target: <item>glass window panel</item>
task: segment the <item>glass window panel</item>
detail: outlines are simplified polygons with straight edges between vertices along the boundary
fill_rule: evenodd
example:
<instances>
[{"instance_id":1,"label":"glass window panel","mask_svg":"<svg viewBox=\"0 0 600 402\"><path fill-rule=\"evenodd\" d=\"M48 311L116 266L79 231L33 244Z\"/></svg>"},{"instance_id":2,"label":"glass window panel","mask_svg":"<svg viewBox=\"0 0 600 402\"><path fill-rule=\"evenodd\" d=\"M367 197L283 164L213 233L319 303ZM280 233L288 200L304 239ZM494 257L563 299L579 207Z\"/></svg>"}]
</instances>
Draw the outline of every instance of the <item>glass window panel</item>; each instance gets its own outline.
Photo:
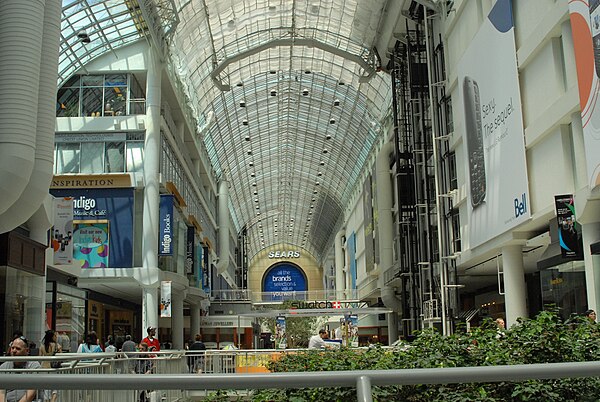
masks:
<instances>
[{"instance_id":1,"label":"glass window panel","mask_svg":"<svg viewBox=\"0 0 600 402\"><path fill-rule=\"evenodd\" d=\"M82 86L103 86L103 82L104 76L102 75L88 75L84 76L81 76L81 80Z\"/></svg>"},{"instance_id":2,"label":"glass window panel","mask_svg":"<svg viewBox=\"0 0 600 402\"><path fill-rule=\"evenodd\" d=\"M127 87L106 87L105 90L105 95L104 116L117 116L126 115L126 101Z\"/></svg>"},{"instance_id":3,"label":"glass window panel","mask_svg":"<svg viewBox=\"0 0 600 402\"><path fill-rule=\"evenodd\" d=\"M124 172L124 152L125 142L107 142L106 145L106 160L105 173L116 172Z\"/></svg>"},{"instance_id":4,"label":"glass window panel","mask_svg":"<svg viewBox=\"0 0 600 402\"><path fill-rule=\"evenodd\" d=\"M143 171L143 160L144 142L127 142L127 172L139 172Z\"/></svg>"},{"instance_id":5,"label":"glass window panel","mask_svg":"<svg viewBox=\"0 0 600 402\"><path fill-rule=\"evenodd\" d=\"M109 74L111 75L106 75L105 82L105 86L109 87L110 86L127 86L127 75L125 74Z\"/></svg>"},{"instance_id":6,"label":"glass window panel","mask_svg":"<svg viewBox=\"0 0 600 402\"><path fill-rule=\"evenodd\" d=\"M57 145L56 162L55 160L56 172L57 174L72 173L79 173L79 165L80 143L59 143Z\"/></svg>"},{"instance_id":7,"label":"glass window panel","mask_svg":"<svg viewBox=\"0 0 600 402\"><path fill-rule=\"evenodd\" d=\"M102 88L82 88L82 116L100 116L102 108Z\"/></svg>"},{"instance_id":8,"label":"glass window panel","mask_svg":"<svg viewBox=\"0 0 600 402\"><path fill-rule=\"evenodd\" d=\"M56 107L56 117L79 117L79 88L66 88L62 87L58 92Z\"/></svg>"},{"instance_id":9,"label":"glass window panel","mask_svg":"<svg viewBox=\"0 0 600 402\"><path fill-rule=\"evenodd\" d=\"M74 75L62 86L65 87L79 87L80 85L80 76L78 75Z\"/></svg>"},{"instance_id":10,"label":"glass window panel","mask_svg":"<svg viewBox=\"0 0 600 402\"><path fill-rule=\"evenodd\" d=\"M93 142L89 143L81 143L81 165L80 172L89 174L94 173L103 173L103 166L104 144L103 142Z\"/></svg>"}]
</instances>

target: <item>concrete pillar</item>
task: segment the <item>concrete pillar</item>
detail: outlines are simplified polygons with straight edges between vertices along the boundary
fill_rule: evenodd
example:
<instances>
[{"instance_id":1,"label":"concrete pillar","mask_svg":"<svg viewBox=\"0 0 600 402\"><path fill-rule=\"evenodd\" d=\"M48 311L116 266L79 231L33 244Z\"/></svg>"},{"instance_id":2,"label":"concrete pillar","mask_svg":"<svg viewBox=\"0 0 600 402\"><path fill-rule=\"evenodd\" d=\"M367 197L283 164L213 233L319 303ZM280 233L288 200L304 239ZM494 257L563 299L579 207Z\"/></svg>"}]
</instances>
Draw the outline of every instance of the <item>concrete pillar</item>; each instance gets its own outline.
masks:
<instances>
[{"instance_id":1,"label":"concrete pillar","mask_svg":"<svg viewBox=\"0 0 600 402\"><path fill-rule=\"evenodd\" d=\"M151 326L158 327L158 310L159 296L158 285L154 286L146 286L142 287L142 338L146 337L146 329Z\"/></svg>"},{"instance_id":2,"label":"concrete pillar","mask_svg":"<svg viewBox=\"0 0 600 402\"><path fill-rule=\"evenodd\" d=\"M590 245L599 241L600 241L600 223L596 222L582 225L583 251L585 266L586 289L588 305L588 308L597 311L600 306L600 271L600 255L592 255L590 249Z\"/></svg>"},{"instance_id":3,"label":"concrete pillar","mask_svg":"<svg viewBox=\"0 0 600 402\"><path fill-rule=\"evenodd\" d=\"M527 318L528 314L526 302L526 285L525 283L522 248L519 244L514 246L507 246L502 248L503 273L504 281L505 294L506 324L507 328L516 323L516 319L520 317Z\"/></svg>"},{"instance_id":4,"label":"concrete pillar","mask_svg":"<svg viewBox=\"0 0 600 402\"><path fill-rule=\"evenodd\" d=\"M201 309L199 304L190 304L190 331L191 337L195 336L196 334L200 333L200 319Z\"/></svg>"},{"instance_id":5,"label":"concrete pillar","mask_svg":"<svg viewBox=\"0 0 600 402\"><path fill-rule=\"evenodd\" d=\"M345 230L341 230L336 234L335 241L335 267L336 299L340 299L343 298L343 293L345 290L344 267L344 251L342 241L345 235Z\"/></svg>"},{"instance_id":6,"label":"concrete pillar","mask_svg":"<svg viewBox=\"0 0 600 402\"><path fill-rule=\"evenodd\" d=\"M143 176L144 180L143 222L142 231L142 265L145 270L158 269L159 210L160 198L159 187L160 133L160 107L162 66L151 48L149 54L146 96L146 116L145 123L146 127ZM158 326L158 283L154 287L150 284L144 284L150 289L144 289L142 302L143 332L149 325Z\"/></svg>"},{"instance_id":7,"label":"concrete pillar","mask_svg":"<svg viewBox=\"0 0 600 402\"><path fill-rule=\"evenodd\" d=\"M173 349L178 349L180 350L184 348L184 329L183 308L184 292L179 291L174 288L173 290L171 302L172 302L172 345Z\"/></svg>"}]
</instances>

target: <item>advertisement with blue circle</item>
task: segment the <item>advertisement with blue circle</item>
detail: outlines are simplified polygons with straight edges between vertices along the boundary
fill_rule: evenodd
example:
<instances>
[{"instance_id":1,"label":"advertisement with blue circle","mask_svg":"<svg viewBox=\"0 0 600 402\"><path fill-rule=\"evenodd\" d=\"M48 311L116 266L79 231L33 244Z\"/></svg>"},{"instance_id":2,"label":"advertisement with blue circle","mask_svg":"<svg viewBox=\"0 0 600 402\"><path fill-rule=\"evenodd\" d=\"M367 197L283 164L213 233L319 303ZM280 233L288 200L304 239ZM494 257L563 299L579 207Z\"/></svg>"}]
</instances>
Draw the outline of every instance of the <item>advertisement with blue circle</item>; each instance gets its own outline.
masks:
<instances>
[{"instance_id":1,"label":"advertisement with blue circle","mask_svg":"<svg viewBox=\"0 0 600 402\"><path fill-rule=\"evenodd\" d=\"M293 264L283 263L274 266L268 270L263 279L263 292L272 292L270 300L283 300L290 299L294 292L300 292L307 291L307 282L305 274L301 268Z\"/></svg>"}]
</instances>

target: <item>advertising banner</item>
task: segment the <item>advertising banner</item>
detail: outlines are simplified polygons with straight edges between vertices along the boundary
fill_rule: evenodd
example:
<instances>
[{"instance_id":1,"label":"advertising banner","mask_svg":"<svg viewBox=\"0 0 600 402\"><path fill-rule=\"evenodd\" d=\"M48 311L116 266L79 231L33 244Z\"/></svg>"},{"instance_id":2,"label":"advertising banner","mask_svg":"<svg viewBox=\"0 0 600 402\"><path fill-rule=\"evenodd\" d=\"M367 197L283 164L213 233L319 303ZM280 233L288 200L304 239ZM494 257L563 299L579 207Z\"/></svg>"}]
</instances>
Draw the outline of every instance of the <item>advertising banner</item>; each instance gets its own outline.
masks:
<instances>
[{"instance_id":1,"label":"advertising banner","mask_svg":"<svg viewBox=\"0 0 600 402\"><path fill-rule=\"evenodd\" d=\"M172 246L173 236L173 214L174 196L170 194L161 194L160 198L159 213L159 256L169 256L173 254Z\"/></svg>"},{"instance_id":2,"label":"advertising banner","mask_svg":"<svg viewBox=\"0 0 600 402\"><path fill-rule=\"evenodd\" d=\"M195 240L195 228L192 226L188 226L187 230L186 243L186 249L185 270L186 274L190 275L194 274L194 269L195 261L194 256L195 246L194 248Z\"/></svg>"},{"instance_id":3,"label":"advertising banner","mask_svg":"<svg viewBox=\"0 0 600 402\"><path fill-rule=\"evenodd\" d=\"M271 292L267 297L268 300L288 300L293 298L294 292L307 290L307 282L305 274L300 268L294 265L283 263L276 265L267 271L264 277L263 284L263 292Z\"/></svg>"},{"instance_id":4,"label":"advertising banner","mask_svg":"<svg viewBox=\"0 0 600 402\"><path fill-rule=\"evenodd\" d=\"M74 250L74 259L79 261L82 268L103 268L109 266L109 222L105 220L101 221L79 221L74 224L74 232L73 236Z\"/></svg>"},{"instance_id":5,"label":"advertising banner","mask_svg":"<svg viewBox=\"0 0 600 402\"><path fill-rule=\"evenodd\" d=\"M356 248L356 235L353 231L347 239L346 247L347 253L347 265L349 269L351 281L351 289L356 289L357 273Z\"/></svg>"},{"instance_id":6,"label":"advertising banner","mask_svg":"<svg viewBox=\"0 0 600 402\"><path fill-rule=\"evenodd\" d=\"M275 340L276 349L286 349L287 345L286 324L286 318L283 316L278 316L276 319L276 332L275 336L276 342Z\"/></svg>"},{"instance_id":7,"label":"advertising banner","mask_svg":"<svg viewBox=\"0 0 600 402\"><path fill-rule=\"evenodd\" d=\"M559 242L563 258L576 257L579 255L579 243L576 219L575 217L574 198L572 194L570 195L559 195L555 196L555 204L558 226L558 230Z\"/></svg>"},{"instance_id":8,"label":"advertising banner","mask_svg":"<svg viewBox=\"0 0 600 402\"><path fill-rule=\"evenodd\" d=\"M69 265L73 263L73 246L72 242L73 226L73 198L69 197L64 197L60 198L55 198L53 202L54 212L54 227L52 231L52 238L51 242L54 253L53 263L56 265Z\"/></svg>"},{"instance_id":9,"label":"advertising banner","mask_svg":"<svg viewBox=\"0 0 600 402\"><path fill-rule=\"evenodd\" d=\"M351 315L347 316L346 324L348 336L348 346L353 347L359 347L358 330L358 317L355 313Z\"/></svg>"},{"instance_id":10,"label":"advertising banner","mask_svg":"<svg viewBox=\"0 0 600 402\"><path fill-rule=\"evenodd\" d=\"M160 317L167 317L167 318L171 317L171 291L172 293L171 285L171 281L161 281L161 294L160 313Z\"/></svg>"},{"instance_id":11,"label":"advertising banner","mask_svg":"<svg viewBox=\"0 0 600 402\"><path fill-rule=\"evenodd\" d=\"M209 256L209 247L202 247L202 262L203 266L202 271L202 287L205 293L210 293L211 289L211 276Z\"/></svg>"},{"instance_id":12,"label":"advertising banner","mask_svg":"<svg viewBox=\"0 0 600 402\"><path fill-rule=\"evenodd\" d=\"M73 245L75 253L73 264L79 264L82 268L105 267L111 267L128 268L133 266L133 223L134 195L133 189L129 188L103 189L70 189L50 189L51 194L56 197L70 197L73 211Z\"/></svg>"},{"instance_id":13,"label":"advertising banner","mask_svg":"<svg viewBox=\"0 0 600 402\"><path fill-rule=\"evenodd\" d=\"M598 100L600 89L600 0L571 0L569 4L570 17L577 72L579 93L587 169L590 189L594 188L600 184L600 104Z\"/></svg>"},{"instance_id":14,"label":"advertising banner","mask_svg":"<svg viewBox=\"0 0 600 402\"><path fill-rule=\"evenodd\" d=\"M458 86L457 90L458 100L456 109L464 123L463 137L468 195L468 215L470 247L475 247L513 228L530 218L527 172L522 115L512 12L512 2L508 0L498 0L466 50L457 67Z\"/></svg>"}]
</instances>

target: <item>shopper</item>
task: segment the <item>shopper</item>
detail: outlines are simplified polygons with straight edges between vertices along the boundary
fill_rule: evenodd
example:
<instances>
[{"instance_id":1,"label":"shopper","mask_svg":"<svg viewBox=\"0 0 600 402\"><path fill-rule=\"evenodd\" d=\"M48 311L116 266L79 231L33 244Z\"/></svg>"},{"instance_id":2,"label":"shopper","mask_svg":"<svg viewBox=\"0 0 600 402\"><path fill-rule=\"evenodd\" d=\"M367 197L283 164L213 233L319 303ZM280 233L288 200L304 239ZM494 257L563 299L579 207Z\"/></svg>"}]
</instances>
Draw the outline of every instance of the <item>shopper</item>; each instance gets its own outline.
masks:
<instances>
[{"instance_id":1,"label":"shopper","mask_svg":"<svg viewBox=\"0 0 600 402\"><path fill-rule=\"evenodd\" d=\"M147 328L147 337L146 337L141 341L148 345L148 350L156 352L160 351L160 345L159 340L155 337L156 333L156 328L152 326L151 326Z\"/></svg>"},{"instance_id":2,"label":"shopper","mask_svg":"<svg viewBox=\"0 0 600 402\"><path fill-rule=\"evenodd\" d=\"M0 390L0 401L8 401L31 402L36 398L37 390L33 389L22 390L16 389L11 389L7 390ZM11 348L9 352L11 356L29 356L29 343L24 336L20 336L11 342ZM41 368L41 365L36 361L6 361L0 365L0 370L25 369L30 369L32 370Z\"/></svg>"}]
</instances>

